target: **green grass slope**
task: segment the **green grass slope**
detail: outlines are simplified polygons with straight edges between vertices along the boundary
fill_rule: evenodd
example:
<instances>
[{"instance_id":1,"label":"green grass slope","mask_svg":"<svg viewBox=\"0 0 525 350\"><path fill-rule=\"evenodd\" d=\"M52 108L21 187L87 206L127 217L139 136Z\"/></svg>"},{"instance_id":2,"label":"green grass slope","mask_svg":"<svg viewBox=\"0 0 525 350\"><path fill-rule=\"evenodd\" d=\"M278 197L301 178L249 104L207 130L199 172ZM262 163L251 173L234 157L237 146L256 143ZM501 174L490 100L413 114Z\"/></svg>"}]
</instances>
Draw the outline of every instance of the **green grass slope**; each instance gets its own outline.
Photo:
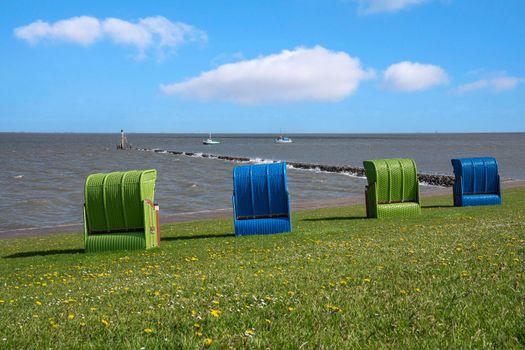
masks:
<instances>
[{"instance_id":1,"label":"green grass slope","mask_svg":"<svg viewBox=\"0 0 525 350\"><path fill-rule=\"evenodd\" d=\"M365 219L363 206L308 211L294 214L294 233L234 238L231 220L218 220L166 225L162 227L163 242L159 250L84 255L81 235L61 235L0 241L0 348L135 348L269 348L273 349L352 348L525 348L525 188L505 191L502 206L488 207L453 208L451 197L425 199L422 217L414 219Z\"/></svg>"}]
</instances>

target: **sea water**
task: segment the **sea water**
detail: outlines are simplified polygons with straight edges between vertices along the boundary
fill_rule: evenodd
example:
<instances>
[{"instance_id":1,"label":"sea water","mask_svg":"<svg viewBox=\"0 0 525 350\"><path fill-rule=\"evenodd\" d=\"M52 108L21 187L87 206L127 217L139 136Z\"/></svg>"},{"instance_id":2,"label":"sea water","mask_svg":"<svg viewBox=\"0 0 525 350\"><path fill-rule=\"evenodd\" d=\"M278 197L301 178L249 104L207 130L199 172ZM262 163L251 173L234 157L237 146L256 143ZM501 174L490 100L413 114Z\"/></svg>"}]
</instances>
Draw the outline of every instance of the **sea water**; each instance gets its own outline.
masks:
<instances>
[{"instance_id":1,"label":"sea water","mask_svg":"<svg viewBox=\"0 0 525 350\"><path fill-rule=\"evenodd\" d=\"M450 159L454 157L493 156L498 159L502 178L525 179L525 133L491 134L357 134L289 135L293 140L293 144L278 144L274 142L276 135L212 135L222 144L208 146L201 143L209 135L153 134L128 134L128 141L134 146L196 153L193 157L161 153L117 150L116 145L120 138L120 134L64 134L0 133L0 231L20 228L37 227L82 222L83 187L86 176L90 173L153 168L158 170L156 194L163 215L231 207L232 183L232 168L240 164L217 159L203 158L202 154L226 155L247 157L256 162L266 159L333 165L362 166L362 160L392 157L409 157L415 159L420 172L443 174L452 174ZM290 169L287 175L292 201L311 201L349 196L363 196L366 179L340 174L329 174L320 172Z\"/></svg>"}]
</instances>

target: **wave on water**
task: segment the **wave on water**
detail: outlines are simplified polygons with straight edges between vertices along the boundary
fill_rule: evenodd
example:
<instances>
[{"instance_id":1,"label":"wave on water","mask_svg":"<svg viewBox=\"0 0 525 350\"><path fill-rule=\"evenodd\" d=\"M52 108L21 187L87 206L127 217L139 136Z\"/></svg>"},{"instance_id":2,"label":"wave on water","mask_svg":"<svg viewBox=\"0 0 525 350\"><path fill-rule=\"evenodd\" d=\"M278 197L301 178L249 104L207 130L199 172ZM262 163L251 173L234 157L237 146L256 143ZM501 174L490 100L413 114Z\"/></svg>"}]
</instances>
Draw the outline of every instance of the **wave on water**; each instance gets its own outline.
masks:
<instances>
[{"instance_id":1,"label":"wave on water","mask_svg":"<svg viewBox=\"0 0 525 350\"><path fill-rule=\"evenodd\" d=\"M357 172L348 171L344 170L337 171L331 170L324 170L322 166L304 167L302 163L299 167L297 164L288 164L287 162L287 168L301 171L305 171L322 174L335 174L342 175L354 178L357 178L362 179L367 177Z\"/></svg>"},{"instance_id":2,"label":"wave on water","mask_svg":"<svg viewBox=\"0 0 525 350\"><path fill-rule=\"evenodd\" d=\"M270 164L274 163L281 162L281 161L272 160L260 158L256 157L257 158L250 158L250 162L258 164Z\"/></svg>"},{"instance_id":3,"label":"wave on water","mask_svg":"<svg viewBox=\"0 0 525 350\"><path fill-rule=\"evenodd\" d=\"M204 154L200 152L194 153L190 153L192 152L185 154L184 152L184 155L186 155L190 157L197 158L204 158L203 155Z\"/></svg>"},{"instance_id":4,"label":"wave on water","mask_svg":"<svg viewBox=\"0 0 525 350\"><path fill-rule=\"evenodd\" d=\"M349 167L343 167L319 165L293 162L287 162L287 168L302 171L307 171L316 173L333 174L340 174L346 176L357 178L365 178L364 173L364 169L361 168L349 169ZM245 164L253 163L256 164L269 164L281 162L283 161L279 160L266 159L258 157L253 158L239 157L215 155L211 154L206 154L199 152L170 151L166 152L176 155L180 155L197 158L204 158L225 160L236 163ZM151 151L157 153L166 153L159 149L136 148L140 151Z\"/></svg>"},{"instance_id":5,"label":"wave on water","mask_svg":"<svg viewBox=\"0 0 525 350\"><path fill-rule=\"evenodd\" d=\"M292 162L287 162L287 168L296 170L307 171L318 173L322 173L339 174L356 178L366 178L364 168L360 167L346 166L335 166L327 165ZM244 163L267 164L275 163L280 161L256 157L254 158L228 156L207 154L199 152L166 151L159 149L136 148L140 151L148 151L158 153L169 153L177 155L182 155L191 157L217 159L238 163ZM422 185L431 186L451 187L454 181L454 177L449 175L429 174L418 174L418 180Z\"/></svg>"}]
</instances>

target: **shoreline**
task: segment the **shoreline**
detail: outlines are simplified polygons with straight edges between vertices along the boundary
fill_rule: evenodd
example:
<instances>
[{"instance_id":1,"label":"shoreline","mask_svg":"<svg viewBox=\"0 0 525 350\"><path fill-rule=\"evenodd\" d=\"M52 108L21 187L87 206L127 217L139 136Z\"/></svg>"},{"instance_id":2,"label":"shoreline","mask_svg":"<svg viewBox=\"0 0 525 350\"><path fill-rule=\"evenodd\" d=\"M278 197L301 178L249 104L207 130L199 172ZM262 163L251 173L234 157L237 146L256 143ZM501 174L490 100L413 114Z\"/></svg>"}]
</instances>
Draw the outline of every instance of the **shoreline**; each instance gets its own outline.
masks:
<instances>
[{"instance_id":1,"label":"shoreline","mask_svg":"<svg viewBox=\"0 0 525 350\"><path fill-rule=\"evenodd\" d=\"M61 234L77 234L83 231L83 224L81 223L59 225L42 227L26 228L0 231L0 240L9 239L35 237L46 235ZM192 212L186 212L169 215L161 216L161 224L196 221L214 219L223 219L232 217L232 208L226 208L214 209ZM360 204L364 205L364 195L359 196L355 195L351 196L327 199L321 199L314 201L310 201L292 202L292 211L300 211L331 208ZM433 187L421 186L421 194L423 198L447 195L452 195L452 188L432 186ZM525 180L508 180L502 182L502 189L525 187Z\"/></svg>"}]
</instances>

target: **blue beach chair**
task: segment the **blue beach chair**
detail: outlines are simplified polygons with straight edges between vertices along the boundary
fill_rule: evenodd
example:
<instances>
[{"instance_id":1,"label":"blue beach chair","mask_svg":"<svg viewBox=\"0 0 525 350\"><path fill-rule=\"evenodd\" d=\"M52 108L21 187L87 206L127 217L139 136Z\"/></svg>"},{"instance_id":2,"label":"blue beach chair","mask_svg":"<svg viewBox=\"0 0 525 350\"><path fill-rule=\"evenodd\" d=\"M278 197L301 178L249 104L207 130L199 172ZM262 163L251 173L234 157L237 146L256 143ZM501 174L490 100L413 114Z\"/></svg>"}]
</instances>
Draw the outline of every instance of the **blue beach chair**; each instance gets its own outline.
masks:
<instances>
[{"instance_id":1,"label":"blue beach chair","mask_svg":"<svg viewBox=\"0 0 525 350\"><path fill-rule=\"evenodd\" d=\"M285 232L291 232L292 228L291 222L290 199L287 186L286 163L275 163L271 164L266 164L243 166L238 166L233 169L233 195L232 199L234 214L234 227L236 236L260 234L271 234Z\"/></svg>"},{"instance_id":2,"label":"blue beach chair","mask_svg":"<svg viewBox=\"0 0 525 350\"><path fill-rule=\"evenodd\" d=\"M501 200L500 177L498 171L498 165L496 159L492 157L482 157L478 158L460 158L451 160L454 169L455 181L453 189L454 193L454 206L470 206L493 205L497 205L501 204Z\"/></svg>"}]
</instances>

